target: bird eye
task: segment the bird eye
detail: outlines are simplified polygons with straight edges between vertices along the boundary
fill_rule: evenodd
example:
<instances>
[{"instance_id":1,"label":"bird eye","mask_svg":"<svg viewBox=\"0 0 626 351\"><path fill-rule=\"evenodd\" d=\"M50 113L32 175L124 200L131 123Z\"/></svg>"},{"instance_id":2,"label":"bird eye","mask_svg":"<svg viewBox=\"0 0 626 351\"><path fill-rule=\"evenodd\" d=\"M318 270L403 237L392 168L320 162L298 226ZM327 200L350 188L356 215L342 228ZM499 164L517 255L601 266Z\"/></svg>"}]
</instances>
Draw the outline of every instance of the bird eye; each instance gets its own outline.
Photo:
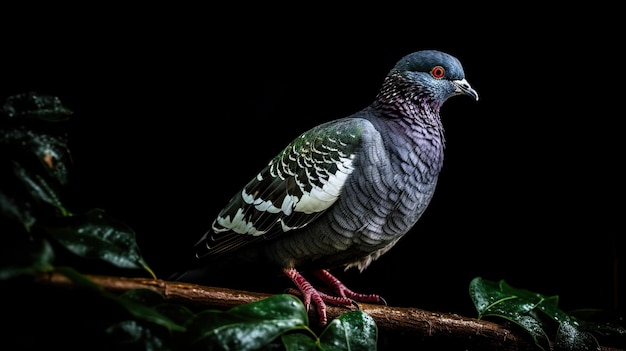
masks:
<instances>
[{"instance_id":1,"label":"bird eye","mask_svg":"<svg viewBox=\"0 0 626 351\"><path fill-rule=\"evenodd\" d=\"M441 79L444 75L445 74L445 70L443 67L439 66L434 66L436 67L432 68L431 73L432 76L437 79Z\"/></svg>"}]
</instances>

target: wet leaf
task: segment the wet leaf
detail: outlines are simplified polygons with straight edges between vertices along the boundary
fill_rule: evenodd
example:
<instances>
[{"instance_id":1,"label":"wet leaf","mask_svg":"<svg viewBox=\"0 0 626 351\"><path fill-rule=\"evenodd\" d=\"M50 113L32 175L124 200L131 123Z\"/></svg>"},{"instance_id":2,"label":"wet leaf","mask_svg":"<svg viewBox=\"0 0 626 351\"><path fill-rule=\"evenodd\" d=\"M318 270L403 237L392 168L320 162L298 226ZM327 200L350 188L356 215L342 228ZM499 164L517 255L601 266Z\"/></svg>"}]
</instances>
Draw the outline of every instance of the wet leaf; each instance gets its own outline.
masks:
<instances>
[{"instance_id":1,"label":"wet leaf","mask_svg":"<svg viewBox=\"0 0 626 351\"><path fill-rule=\"evenodd\" d=\"M96 209L84 214L65 217L53 225L45 226L45 230L62 245L78 256L89 259L100 259L120 268L139 269L143 268L155 276L141 255L135 239L135 233L129 227L107 215L103 210Z\"/></svg>"},{"instance_id":2,"label":"wet leaf","mask_svg":"<svg viewBox=\"0 0 626 351\"><path fill-rule=\"evenodd\" d=\"M0 169L3 173L0 194L2 192L3 212L15 219L20 219L27 231L35 223L35 218L54 214L59 215L67 215L68 212L60 202L59 189L66 178L65 168L60 166L54 172L42 166L44 162L37 160L37 156L29 152L14 152L15 146L2 144L0 148Z\"/></svg>"},{"instance_id":3,"label":"wet leaf","mask_svg":"<svg viewBox=\"0 0 626 351\"><path fill-rule=\"evenodd\" d=\"M505 315L500 316L520 326L529 333L535 343L539 349L546 351L550 350L550 337L546 332L542 323L532 316L528 315L518 315L513 318Z\"/></svg>"},{"instance_id":4,"label":"wet leaf","mask_svg":"<svg viewBox=\"0 0 626 351\"><path fill-rule=\"evenodd\" d=\"M217 350L257 350L278 339L283 333L297 329L308 329L308 318L306 310L300 300L292 295L283 294L272 296L268 298L235 307L227 311L210 310L199 313L192 321L188 327L190 339L192 338L194 347L204 347Z\"/></svg>"},{"instance_id":5,"label":"wet leaf","mask_svg":"<svg viewBox=\"0 0 626 351\"><path fill-rule=\"evenodd\" d=\"M603 337L614 338L623 338L626 342L626 328L621 326L624 322L623 317L615 312L597 309L577 309L579 310L569 311L570 315L576 318L580 323L580 328Z\"/></svg>"},{"instance_id":6,"label":"wet leaf","mask_svg":"<svg viewBox=\"0 0 626 351\"><path fill-rule=\"evenodd\" d=\"M503 281L497 282L489 281L479 278L475 278L470 284L470 295L479 314L479 318L491 315L502 315L512 317L526 313L536 308L538 304L545 301L549 304L554 303L555 298L546 296L521 289L515 289L511 287Z\"/></svg>"},{"instance_id":7,"label":"wet leaf","mask_svg":"<svg viewBox=\"0 0 626 351\"><path fill-rule=\"evenodd\" d=\"M591 334L580 329L569 320L565 320L559 324L559 327L555 339L555 345L554 350L557 351L563 350L580 351L602 350L598 342Z\"/></svg>"},{"instance_id":8,"label":"wet leaf","mask_svg":"<svg viewBox=\"0 0 626 351\"><path fill-rule=\"evenodd\" d=\"M64 216L68 215L69 211L65 209L59 197L58 192L40 175L22 167L21 164L15 163L14 166L15 174L21 182L27 194L28 194L27 199L30 199L33 203L32 207L41 208L42 204L47 204L57 210L59 215Z\"/></svg>"},{"instance_id":9,"label":"wet leaf","mask_svg":"<svg viewBox=\"0 0 626 351\"><path fill-rule=\"evenodd\" d=\"M63 185L67 184L68 178L68 171L71 161L64 124L56 123L66 121L72 113L69 109L65 108L57 97L42 95L35 93L28 93L10 96L0 111L0 144L4 151L4 157L20 164L24 168L41 176L51 183Z\"/></svg>"},{"instance_id":10,"label":"wet leaf","mask_svg":"<svg viewBox=\"0 0 626 351\"><path fill-rule=\"evenodd\" d=\"M318 341L318 338L314 335L303 333L285 333L281 338L283 344L286 350L287 351L319 351L320 349Z\"/></svg>"},{"instance_id":11,"label":"wet leaf","mask_svg":"<svg viewBox=\"0 0 626 351\"><path fill-rule=\"evenodd\" d=\"M304 306L299 298L289 294L279 294L254 302L238 306L229 310L228 314L235 316L242 319L265 319L263 320L273 319L281 321L288 321L288 323L296 325L304 325L308 324L308 315Z\"/></svg>"},{"instance_id":12,"label":"wet leaf","mask_svg":"<svg viewBox=\"0 0 626 351\"><path fill-rule=\"evenodd\" d=\"M38 117L47 116L56 121L53 116L61 115L65 112L55 97L40 97L33 93L10 97L0 111L0 170L2 178L2 184L0 189L3 214L7 215L10 220L21 222L26 231L30 230L38 218L54 215L65 215L69 213L60 200L61 191L68 181L68 170L71 164L71 159L64 130L46 118L40 121ZM45 109L38 112L38 108Z\"/></svg>"},{"instance_id":13,"label":"wet leaf","mask_svg":"<svg viewBox=\"0 0 626 351\"><path fill-rule=\"evenodd\" d=\"M377 345L377 327L372 317L361 311L351 311L343 314L331 321L320 336L321 350L328 350L339 351L343 350L350 351L366 351L375 350Z\"/></svg>"},{"instance_id":14,"label":"wet leaf","mask_svg":"<svg viewBox=\"0 0 626 351\"><path fill-rule=\"evenodd\" d=\"M473 279L470 285L470 295L479 314L478 319L489 316L506 319L520 326L531 335L538 347L544 350L550 349L549 339L553 341L557 349L578 350L591 350L599 348L599 343L591 333L602 333L623 338L626 334L624 328L606 323L594 323L581 320L561 310L558 306L558 296L550 296L550 297L523 289L517 289L510 286L503 281L497 282L484 280L479 277Z\"/></svg>"},{"instance_id":15,"label":"wet leaf","mask_svg":"<svg viewBox=\"0 0 626 351\"><path fill-rule=\"evenodd\" d=\"M292 295L277 295L255 302L239 306L225 312L213 310L204 311L197 315L188 326L189 336L194 338L193 347L221 350L253 350L264 349L272 345L276 346L279 339L287 351L325 350L375 350L377 343L377 327L373 319L362 311L354 311L348 312L334 319L324 330L319 338L314 333L308 326L308 318L305 307L300 300Z\"/></svg>"}]
</instances>

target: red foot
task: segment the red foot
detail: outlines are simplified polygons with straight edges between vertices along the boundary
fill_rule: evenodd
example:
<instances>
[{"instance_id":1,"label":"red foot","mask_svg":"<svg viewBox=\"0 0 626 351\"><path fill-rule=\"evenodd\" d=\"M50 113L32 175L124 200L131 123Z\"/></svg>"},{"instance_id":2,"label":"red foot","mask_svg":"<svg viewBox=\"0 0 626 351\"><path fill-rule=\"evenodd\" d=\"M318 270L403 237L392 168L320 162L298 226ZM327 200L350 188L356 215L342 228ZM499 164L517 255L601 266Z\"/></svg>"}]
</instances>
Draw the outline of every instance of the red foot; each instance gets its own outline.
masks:
<instances>
[{"instance_id":1,"label":"red foot","mask_svg":"<svg viewBox=\"0 0 626 351\"><path fill-rule=\"evenodd\" d=\"M340 297L345 298L351 299L358 302L373 303L379 303L384 301L379 295L373 294L365 294L357 293L349 289L335 277L326 270L317 270L312 272L321 280L333 289Z\"/></svg>"},{"instance_id":2,"label":"red foot","mask_svg":"<svg viewBox=\"0 0 626 351\"><path fill-rule=\"evenodd\" d=\"M315 304L319 317L319 323L323 326L327 324L326 303L341 306L352 306L355 301L359 302L376 303L385 302L380 296L375 294L362 294L354 292L348 288L335 277L325 270L317 270L313 272L318 278L332 288L339 296L334 296L318 291L298 272L294 268L288 269L283 269L283 271L294 283L298 287L299 291L295 291L289 288L288 292L293 294L300 295L307 310L310 310L311 301Z\"/></svg>"},{"instance_id":3,"label":"red foot","mask_svg":"<svg viewBox=\"0 0 626 351\"><path fill-rule=\"evenodd\" d=\"M321 293L316 290L299 272L292 268L290 269L286 268L282 270L294 283L298 288L302 296L302 299L307 311L311 310L310 309L311 300L316 305L319 318L319 324L324 327L327 323L326 307Z\"/></svg>"}]
</instances>

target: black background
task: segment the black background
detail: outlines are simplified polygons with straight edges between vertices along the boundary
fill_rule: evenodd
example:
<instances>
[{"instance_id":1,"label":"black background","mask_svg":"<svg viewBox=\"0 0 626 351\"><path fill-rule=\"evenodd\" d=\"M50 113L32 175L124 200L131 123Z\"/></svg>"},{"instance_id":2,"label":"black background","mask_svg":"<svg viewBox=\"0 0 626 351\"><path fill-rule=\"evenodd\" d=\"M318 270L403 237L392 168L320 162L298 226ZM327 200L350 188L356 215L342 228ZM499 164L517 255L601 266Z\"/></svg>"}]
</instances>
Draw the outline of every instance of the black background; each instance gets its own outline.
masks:
<instances>
[{"instance_id":1,"label":"black background","mask_svg":"<svg viewBox=\"0 0 626 351\"><path fill-rule=\"evenodd\" d=\"M31 91L57 96L75 113L67 129L75 167L67 199L75 212L100 207L134 228L143 256L162 279L190 255L192 246L206 230L221 207L287 143L313 125L353 113L371 103L387 71L404 55L420 49L438 49L457 56L465 67L466 77L480 95L480 101L455 96L441 110L447 138L446 157L437 192L428 210L407 237L363 273L338 274L354 290L381 293L390 304L475 316L467 290L471 279L478 276L549 295L559 295L562 308L599 308L623 311L625 304L622 147L623 55L603 43L616 36L609 21L586 11L554 26L552 13L511 9L484 20L435 7L420 11L371 9L367 15L340 15L333 11L305 11L264 16L246 7L229 11L208 8L76 9L62 16L50 9L26 9L17 19L7 12L2 44L1 97Z\"/></svg>"}]
</instances>

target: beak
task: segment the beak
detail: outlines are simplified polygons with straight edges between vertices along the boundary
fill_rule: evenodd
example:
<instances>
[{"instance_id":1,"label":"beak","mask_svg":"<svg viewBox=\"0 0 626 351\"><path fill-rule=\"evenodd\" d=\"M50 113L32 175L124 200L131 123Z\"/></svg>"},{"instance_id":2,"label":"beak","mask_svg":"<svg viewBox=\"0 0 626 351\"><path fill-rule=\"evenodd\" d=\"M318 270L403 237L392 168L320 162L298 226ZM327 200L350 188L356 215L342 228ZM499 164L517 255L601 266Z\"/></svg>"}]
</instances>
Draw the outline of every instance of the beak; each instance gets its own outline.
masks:
<instances>
[{"instance_id":1,"label":"beak","mask_svg":"<svg viewBox=\"0 0 626 351\"><path fill-rule=\"evenodd\" d=\"M462 79L460 80L456 80L452 81L456 88L456 92L473 97L477 102L479 98L479 97L477 92L473 89L467 81L466 79Z\"/></svg>"}]
</instances>

